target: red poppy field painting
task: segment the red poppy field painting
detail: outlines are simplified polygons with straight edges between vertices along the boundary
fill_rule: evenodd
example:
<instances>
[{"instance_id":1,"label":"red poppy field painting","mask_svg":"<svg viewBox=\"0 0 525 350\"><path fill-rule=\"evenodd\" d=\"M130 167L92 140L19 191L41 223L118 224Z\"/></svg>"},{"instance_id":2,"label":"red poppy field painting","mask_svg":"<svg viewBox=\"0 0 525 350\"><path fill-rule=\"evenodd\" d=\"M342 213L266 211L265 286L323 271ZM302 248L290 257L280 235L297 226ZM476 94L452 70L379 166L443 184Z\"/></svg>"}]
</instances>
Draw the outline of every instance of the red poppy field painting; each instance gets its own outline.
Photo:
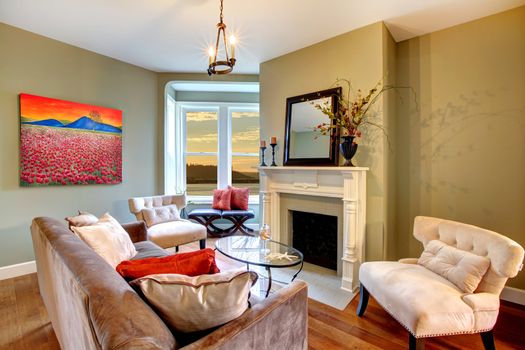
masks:
<instances>
[{"instance_id":1,"label":"red poppy field painting","mask_svg":"<svg viewBox=\"0 0 525 350\"><path fill-rule=\"evenodd\" d=\"M20 186L76 185L81 184L116 184L122 182L122 111L108 108L25 94L20 94L21 135L20 150Z\"/></svg>"}]
</instances>

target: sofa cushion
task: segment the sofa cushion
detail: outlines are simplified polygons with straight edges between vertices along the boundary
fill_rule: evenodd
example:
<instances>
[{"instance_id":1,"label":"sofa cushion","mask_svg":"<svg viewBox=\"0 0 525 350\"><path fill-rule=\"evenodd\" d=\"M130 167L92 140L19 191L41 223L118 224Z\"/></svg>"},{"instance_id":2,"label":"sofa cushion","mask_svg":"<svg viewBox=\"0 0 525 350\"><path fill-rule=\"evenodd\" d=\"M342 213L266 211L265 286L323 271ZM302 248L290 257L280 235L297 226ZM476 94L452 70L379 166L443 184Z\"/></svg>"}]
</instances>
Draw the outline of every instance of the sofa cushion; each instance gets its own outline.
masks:
<instances>
[{"instance_id":1,"label":"sofa cushion","mask_svg":"<svg viewBox=\"0 0 525 350\"><path fill-rule=\"evenodd\" d=\"M231 186L228 187L232 190L231 195L231 210L248 210L249 196L249 188L238 188Z\"/></svg>"},{"instance_id":2,"label":"sofa cushion","mask_svg":"<svg viewBox=\"0 0 525 350\"><path fill-rule=\"evenodd\" d=\"M440 275L453 283L464 292L469 293L473 293L477 287L490 265L490 261L487 257L481 256L450 246L445 243L438 240L432 240L426 246L424 251L418 261L418 263L431 271Z\"/></svg>"},{"instance_id":3,"label":"sofa cushion","mask_svg":"<svg viewBox=\"0 0 525 350\"><path fill-rule=\"evenodd\" d=\"M213 209L222 210L231 210L231 196L232 190L228 188L229 189L215 189L213 192L213 200L212 207Z\"/></svg>"},{"instance_id":4,"label":"sofa cushion","mask_svg":"<svg viewBox=\"0 0 525 350\"><path fill-rule=\"evenodd\" d=\"M131 260L139 260L147 258L158 257L164 257L169 255L169 253L154 243L150 241L142 241L134 243L137 253Z\"/></svg>"},{"instance_id":5,"label":"sofa cushion","mask_svg":"<svg viewBox=\"0 0 525 350\"><path fill-rule=\"evenodd\" d=\"M148 238L158 245L165 248L176 246L190 242L207 238L206 228L199 224L193 223L187 220L181 219L179 220L158 224L148 228Z\"/></svg>"},{"instance_id":6,"label":"sofa cushion","mask_svg":"<svg viewBox=\"0 0 525 350\"><path fill-rule=\"evenodd\" d=\"M148 227L154 226L154 225L166 222L174 221L180 219L179 209L175 204L160 207L146 208L142 209L142 214L145 222Z\"/></svg>"},{"instance_id":7,"label":"sofa cushion","mask_svg":"<svg viewBox=\"0 0 525 350\"><path fill-rule=\"evenodd\" d=\"M213 275L205 275L194 277L172 274L152 275L135 280L130 283L139 288L152 306L156 309L161 318L175 331L182 332L193 332L207 329L224 324L242 315L248 307L248 301L250 289L257 279L257 274L251 271L241 270L235 270Z\"/></svg>"},{"instance_id":8,"label":"sofa cushion","mask_svg":"<svg viewBox=\"0 0 525 350\"><path fill-rule=\"evenodd\" d=\"M214 274L220 272L215 262L215 251L209 248L192 252L166 256L167 257L159 257L147 258L139 260L122 261L116 268L117 272L126 279L130 280L150 275L171 273L192 276L198 276L204 274Z\"/></svg>"},{"instance_id":9,"label":"sofa cushion","mask_svg":"<svg viewBox=\"0 0 525 350\"><path fill-rule=\"evenodd\" d=\"M88 226L70 227L83 241L113 267L116 267L122 261L131 259L137 254L136 250L128 234L116 220L107 213L102 216L96 224Z\"/></svg>"},{"instance_id":10,"label":"sofa cushion","mask_svg":"<svg viewBox=\"0 0 525 350\"><path fill-rule=\"evenodd\" d=\"M379 304L411 332L415 337L425 337L466 333L473 333L492 329L497 319L498 308L487 310L474 310L467 301L463 300L464 293L451 282L420 265L395 262L366 262L361 265L359 273L360 281Z\"/></svg>"},{"instance_id":11,"label":"sofa cushion","mask_svg":"<svg viewBox=\"0 0 525 350\"><path fill-rule=\"evenodd\" d=\"M94 215L90 213L84 212L80 212L79 210L79 215L67 217L65 219L69 224L70 228L71 227L75 226L76 227L92 225L97 223L99 219Z\"/></svg>"}]
</instances>

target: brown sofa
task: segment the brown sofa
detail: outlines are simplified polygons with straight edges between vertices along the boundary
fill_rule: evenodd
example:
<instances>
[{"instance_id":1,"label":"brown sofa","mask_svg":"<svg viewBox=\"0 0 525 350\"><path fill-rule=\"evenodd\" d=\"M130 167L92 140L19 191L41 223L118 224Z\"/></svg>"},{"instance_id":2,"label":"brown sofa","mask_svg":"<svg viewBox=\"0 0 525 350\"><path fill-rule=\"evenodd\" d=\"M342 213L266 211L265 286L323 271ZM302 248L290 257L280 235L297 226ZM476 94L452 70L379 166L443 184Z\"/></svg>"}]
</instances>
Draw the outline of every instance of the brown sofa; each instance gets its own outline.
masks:
<instances>
[{"instance_id":1,"label":"brown sofa","mask_svg":"<svg viewBox=\"0 0 525 350\"><path fill-rule=\"evenodd\" d=\"M61 348L65 350L122 349L272 349L280 348L293 349L307 349L307 288L304 282L295 282L273 294L246 311L243 315L188 344L186 339L172 333L159 317L109 264L104 261L82 241L69 231L63 223L54 219L41 217L33 220L31 230L37 266L39 288ZM146 226L141 222L123 225L142 256L152 255L157 247L147 240Z\"/></svg>"}]
</instances>

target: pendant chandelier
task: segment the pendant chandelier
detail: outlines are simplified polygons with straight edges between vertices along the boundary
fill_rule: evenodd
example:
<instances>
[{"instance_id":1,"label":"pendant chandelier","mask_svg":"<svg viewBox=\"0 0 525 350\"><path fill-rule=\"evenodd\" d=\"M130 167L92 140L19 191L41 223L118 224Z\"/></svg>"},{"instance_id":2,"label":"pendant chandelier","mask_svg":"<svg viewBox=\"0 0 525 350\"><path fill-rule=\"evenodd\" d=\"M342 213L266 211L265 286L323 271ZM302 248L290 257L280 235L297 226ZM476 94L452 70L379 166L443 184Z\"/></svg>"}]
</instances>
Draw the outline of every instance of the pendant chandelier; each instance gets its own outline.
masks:
<instances>
[{"instance_id":1,"label":"pendant chandelier","mask_svg":"<svg viewBox=\"0 0 525 350\"><path fill-rule=\"evenodd\" d=\"M233 35L229 37L229 42L227 42L226 37L226 26L223 20L223 0L220 0L220 21L217 25L218 30L215 48L210 47L208 51L209 57L209 66L207 71L209 76L216 74L227 74L232 71L236 61L235 57L235 49L236 39ZM224 50L224 58L218 60L219 49L221 40L222 39ZM231 50L231 58L229 57L228 48L228 43Z\"/></svg>"}]
</instances>

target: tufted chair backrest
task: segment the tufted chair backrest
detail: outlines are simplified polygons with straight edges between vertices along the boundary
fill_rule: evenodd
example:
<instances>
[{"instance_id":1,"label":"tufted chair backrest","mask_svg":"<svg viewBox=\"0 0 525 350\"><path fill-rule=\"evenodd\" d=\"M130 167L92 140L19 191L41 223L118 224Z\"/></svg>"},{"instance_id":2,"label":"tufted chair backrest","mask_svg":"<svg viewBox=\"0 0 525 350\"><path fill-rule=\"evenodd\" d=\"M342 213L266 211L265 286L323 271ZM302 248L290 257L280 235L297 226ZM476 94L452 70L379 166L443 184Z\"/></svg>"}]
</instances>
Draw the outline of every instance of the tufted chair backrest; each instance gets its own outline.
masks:
<instances>
[{"instance_id":1,"label":"tufted chair backrest","mask_svg":"<svg viewBox=\"0 0 525 350\"><path fill-rule=\"evenodd\" d=\"M414 219L414 237L418 240L423 243L424 247L432 240L439 240L453 247L479 255L488 257L491 262L489 269L486 273L475 292L486 292L499 295L503 288L508 278L515 277L522 267L524 255L524 249L516 242L506 237L495 232L480 228L475 226L447 220L430 217L419 216Z\"/></svg>"},{"instance_id":2,"label":"tufted chair backrest","mask_svg":"<svg viewBox=\"0 0 525 350\"><path fill-rule=\"evenodd\" d=\"M145 221L142 213L142 209L147 208L156 208L165 206L173 204L177 205L178 211L187 206L186 205L186 197L185 193L180 195L165 195L159 196L141 197L137 197L129 199L129 206L130 210L136 217L140 221Z\"/></svg>"}]
</instances>

